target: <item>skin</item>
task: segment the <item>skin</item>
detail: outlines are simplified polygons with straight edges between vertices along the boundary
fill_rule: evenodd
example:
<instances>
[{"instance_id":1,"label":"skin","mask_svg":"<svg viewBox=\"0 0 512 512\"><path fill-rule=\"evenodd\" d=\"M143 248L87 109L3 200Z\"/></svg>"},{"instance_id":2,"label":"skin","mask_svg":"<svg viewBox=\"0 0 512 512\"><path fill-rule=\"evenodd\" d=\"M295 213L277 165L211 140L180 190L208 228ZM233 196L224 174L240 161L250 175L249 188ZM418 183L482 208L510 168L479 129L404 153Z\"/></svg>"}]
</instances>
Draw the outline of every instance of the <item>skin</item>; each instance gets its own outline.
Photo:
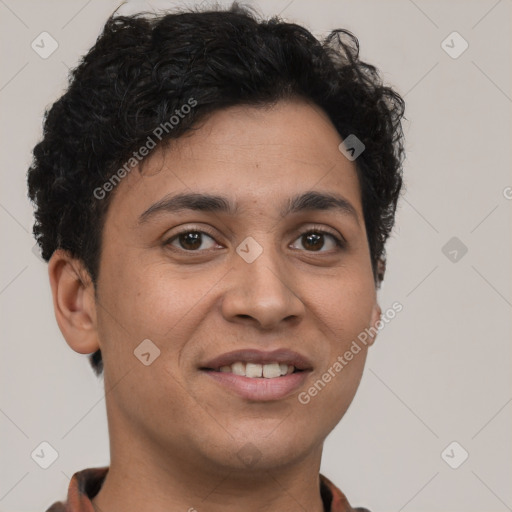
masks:
<instances>
[{"instance_id":1,"label":"skin","mask_svg":"<svg viewBox=\"0 0 512 512\"><path fill-rule=\"evenodd\" d=\"M102 349L111 456L110 471L93 503L96 510L106 512L190 510L205 511L297 511L298 504L310 512L323 512L319 489L319 471L324 440L344 415L359 386L367 353L367 346L306 405L299 403L296 393L280 401L253 402L234 394L197 369L199 364L226 352L245 347L269 350L282 347L300 352L312 361L313 369L300 391L306 391L350 346L360 332L376 324L380 317L355 166L339 152L340 137L323 110L300 100L286 100L269 107L236 106L213 113L193 132L149 154L141 172L132 171L117 187L105 220L97 292L80 262L58 249L48 264L57 322L69 346L83 355ZM186 210L162 214L141 225L137 221L142 212L169 193L192 192L226 195L240 206L237 215ZM313 190L341 194L355 209L356 217L330 210L303 211L280 219L279 211L293 195ZM132 353L143 339L150 339L162 353L147 367ZM250 235L264 250L250 265L236 253L237 246ZM190 226L189 231L211 229L194 248L175 239L164 245L179 229ZM322 228L344 237L347 245L341 250L327 234L314 246L303 235ZM237 454L241 449L257 454L250 465Z\"/></svg>"}]
</instances>

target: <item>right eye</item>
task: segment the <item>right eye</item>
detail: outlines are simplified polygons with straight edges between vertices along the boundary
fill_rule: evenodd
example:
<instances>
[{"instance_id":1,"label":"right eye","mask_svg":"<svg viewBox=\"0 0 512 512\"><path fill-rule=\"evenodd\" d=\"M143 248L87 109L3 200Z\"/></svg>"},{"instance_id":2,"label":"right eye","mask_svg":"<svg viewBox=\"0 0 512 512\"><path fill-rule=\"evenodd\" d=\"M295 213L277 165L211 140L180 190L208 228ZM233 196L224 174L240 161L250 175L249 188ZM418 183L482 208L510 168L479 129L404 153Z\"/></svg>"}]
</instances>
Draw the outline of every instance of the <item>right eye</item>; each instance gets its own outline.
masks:
<instances>
[{"instance_id":1,"label":"right eye","mask_svg":"<svg viewBox=\"0 0 512 512\"><path fill-rule=\"evenodd\" d=\"M191 252L199 252L204 241L205 236L209 239L215 242L212 236L205 232L188 228L181 231L165 241L164 245L168 246L169 245L179 250ZM203 246L202 250L213 248L213 246L205 248ZM178 247L173 243L177 241Z\"/></svg>"}]
</instances>

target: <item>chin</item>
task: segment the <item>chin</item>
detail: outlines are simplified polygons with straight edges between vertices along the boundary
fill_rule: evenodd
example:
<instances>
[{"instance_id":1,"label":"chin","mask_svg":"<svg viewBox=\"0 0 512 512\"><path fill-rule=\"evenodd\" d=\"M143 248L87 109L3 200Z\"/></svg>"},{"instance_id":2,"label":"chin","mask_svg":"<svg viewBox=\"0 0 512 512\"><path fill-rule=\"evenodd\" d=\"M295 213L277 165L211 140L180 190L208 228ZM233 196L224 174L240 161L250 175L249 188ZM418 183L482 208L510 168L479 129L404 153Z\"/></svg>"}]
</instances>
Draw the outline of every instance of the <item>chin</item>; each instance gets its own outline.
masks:
<instances>
[{"instance_id":1,"label":"chin","mask_svg":"<svg viewBox=\"0 0 512 512\"><path fill-rule=\"evenodd\" d=\"M269 426L265 422L258 428L253 428L239 431L237 435L233 435L233 442L229 450L234 457L230 457L237 469L248 469L271 470L297 462L310 454L319 440L306 437L305 432L298 436L296 429L287 429L286 420L281 420L280 424L274 422Z\"/></svg>"}]
</instances>

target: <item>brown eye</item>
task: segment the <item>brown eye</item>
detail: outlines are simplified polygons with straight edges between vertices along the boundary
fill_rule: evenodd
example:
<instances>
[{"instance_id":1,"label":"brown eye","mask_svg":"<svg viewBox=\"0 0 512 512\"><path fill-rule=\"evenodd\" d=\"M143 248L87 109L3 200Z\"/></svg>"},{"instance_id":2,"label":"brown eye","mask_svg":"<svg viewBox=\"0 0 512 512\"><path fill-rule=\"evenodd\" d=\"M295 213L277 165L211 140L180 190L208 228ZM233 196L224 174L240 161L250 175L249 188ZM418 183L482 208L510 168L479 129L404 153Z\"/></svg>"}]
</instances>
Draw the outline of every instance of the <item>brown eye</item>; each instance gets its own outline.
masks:
<instances>
[{"instance_id":1,"label":"brown eye","mask_svg":"<svg viewBox=\"0 0 512 512\"><path fill-rule=\"evenodd\" d=\"M194 231L190 230L179 233L166 241L166 245L171 245L174 247L188 251L196 251L199 249L207 249L210 247L201 247L204 241L203 236L213 241L213 238L207 234L201 231ZM178 242L179 246L176 246L173 242Z\"/></svg>"},{"instance_id":2,"label":"brown eye","mask_svg":"<svg viewBox=\"0 0 512 512\"><path fill-rule=\"evenodd\" d=\"M319 230L311 230L301 234L297 240L300 240L303 247L309 252L326 252L331 249L339 247L343 247L343 242L331 233ZM327 251L321 251L321 249L325 247L326 243L325 238L327 237L331 239L331 247L327 247Z\"/></svg>"},{"instance_id":3,"label":"brown eye","mask_svg":"<svg viewBox=\"0 0 512 512\"><path fill-rule=\"evenodd\" d=\"M323 234L315 233L310 233L302 235L302 241L305 247L312 250L316 251L321 249L324 245Z\"/></svg>"}]
</instances>

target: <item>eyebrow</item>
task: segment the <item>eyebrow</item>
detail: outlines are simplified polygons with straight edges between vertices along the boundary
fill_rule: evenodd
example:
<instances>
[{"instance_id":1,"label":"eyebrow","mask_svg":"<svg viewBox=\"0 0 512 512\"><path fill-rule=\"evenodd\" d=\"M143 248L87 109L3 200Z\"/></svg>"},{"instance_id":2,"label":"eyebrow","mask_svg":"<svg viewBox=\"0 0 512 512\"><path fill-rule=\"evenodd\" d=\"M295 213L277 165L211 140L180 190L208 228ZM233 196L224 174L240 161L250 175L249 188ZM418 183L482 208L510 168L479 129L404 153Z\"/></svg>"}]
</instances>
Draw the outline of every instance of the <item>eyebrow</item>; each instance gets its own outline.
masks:
<instances>
[{"instance_id":1,"label":"eyebrow","mask_svg":"<svg viewBox=\"0 0 512 512\"><path fill-rule=\"evenodd\" d=\"M220 213L225 213L234 217L239 211L239 205L231 202L227 197L202 193L182 193L170 196L166 196L152 205L139 216L139 224L143 224L158 214L167 213L176 213L186 210ZM291 197L284 208L280 212L281 219L293 213L318 210L323 211L329 210L353 217L355 221L359 224L358 216L355 208L348 200L337 194L327 193L316 191L308 191L308 192Z\"/></svg>"}]
</instances>

